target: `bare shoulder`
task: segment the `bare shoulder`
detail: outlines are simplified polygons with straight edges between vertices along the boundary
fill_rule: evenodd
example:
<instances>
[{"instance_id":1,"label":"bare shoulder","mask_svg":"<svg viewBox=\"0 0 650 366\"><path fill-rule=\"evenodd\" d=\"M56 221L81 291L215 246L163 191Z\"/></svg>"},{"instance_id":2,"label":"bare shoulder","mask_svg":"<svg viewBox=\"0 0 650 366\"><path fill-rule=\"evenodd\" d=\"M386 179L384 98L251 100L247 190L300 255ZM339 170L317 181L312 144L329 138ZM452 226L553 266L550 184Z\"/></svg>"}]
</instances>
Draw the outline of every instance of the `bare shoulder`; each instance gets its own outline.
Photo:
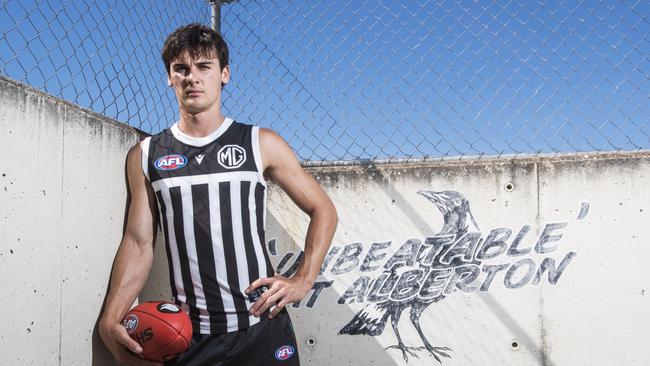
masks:
<instances>
[{"instance_id":1,"label":"bare shoulder","mask_svg":"<svg viewBox=\"0 0 650 366\"><path fill-rule=\"evenodd\" d=\"M126 161L126 165L127 173L130 179L137 178L141 176L144 177L144 173L142 170L142 152L141 141L132 146L129 150L127 154Z\"/></svg>"},{"instance_id":2,"label":"bare shoulder","mask_svg":"<svg viewBox=\"0 0 650 366\"><path fill-rule=\"evenodd\" d=\"M141 145L142 143L141 141L136 143L129 149L127 156L130 159L137 158L141 157L142 149Z\"/></svg>"},{"instance_id":3,"label":"bare shoulder","mask_svg":"<svg viewBox=\"0 0 650 366\"><path fill-rule=\"evenodd\" d=\"M129 150L127 154L127 166L129 166L134 163L140 161L142 152L141 142L137 142L139 143L134 144Z\"/></svg>"},{"instance_id":4,"label":"bare shoulder","mask_svg":"<svg viewBox=\"0 0 650 366\"><path fill-rule=\"evenodd\" d=\"M260 130L259 134L260 138L260 143L263 147L270 144L286 144L285 140L277 133L273 130L269 128L261 127L260 126Z\"/></svg>"},{"instance_id":5,"label":"bare shoulder","mask_svg":"<svg viewBox=\"0 0 650 366\"><path fill-rule=\"evenodd\" d=\"M289 163L299 163L294 152L285 140L277 133L271 129L267 128L260 128L259 139L260 137L260 147L264 168L272 168Z\"/></svg>"}]
</instances>

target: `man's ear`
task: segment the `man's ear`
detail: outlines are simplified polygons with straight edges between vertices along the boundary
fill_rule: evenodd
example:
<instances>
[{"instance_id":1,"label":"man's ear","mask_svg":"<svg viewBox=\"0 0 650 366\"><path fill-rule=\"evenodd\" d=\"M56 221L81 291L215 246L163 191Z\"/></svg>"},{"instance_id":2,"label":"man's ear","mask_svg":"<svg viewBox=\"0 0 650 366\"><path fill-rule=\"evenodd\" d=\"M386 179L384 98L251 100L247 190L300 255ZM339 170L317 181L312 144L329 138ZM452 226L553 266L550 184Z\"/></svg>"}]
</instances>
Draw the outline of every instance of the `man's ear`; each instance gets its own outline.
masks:
<instances>
[{"instance_id":1,"label":"man's ear","mask_svg":"<svg viewBox=\"0 0 650 366\"><path fill-rule=\"evenodd\" d=\"M226 65L222 70L222 84L221 86L223 87L229 82L230 78L230 70L229 65Z\"/></svg>"}]
</instances>

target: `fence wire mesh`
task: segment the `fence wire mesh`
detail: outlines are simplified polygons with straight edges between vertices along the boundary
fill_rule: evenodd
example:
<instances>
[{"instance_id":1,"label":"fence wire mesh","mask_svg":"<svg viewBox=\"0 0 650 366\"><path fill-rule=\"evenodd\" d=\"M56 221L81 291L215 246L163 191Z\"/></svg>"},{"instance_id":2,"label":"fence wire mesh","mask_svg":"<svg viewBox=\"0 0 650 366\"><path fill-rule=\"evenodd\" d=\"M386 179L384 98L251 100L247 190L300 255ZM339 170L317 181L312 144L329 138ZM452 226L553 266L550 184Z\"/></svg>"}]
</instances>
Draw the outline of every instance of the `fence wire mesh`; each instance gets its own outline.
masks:
<instances>
[{"instance_id":1,"label":"fence wire mesh","mask_svg":"<svg viewBox=\"0 0 650 366\"><path fill-rule=\"evenodd\" d=\"M205 2L193 0L180 0L161 2L152 1L108 0L76 0L72 1L54 0L33 1L25 0L0 0L0 73L10 78L30 85L53 95L149 132L161 130L174 120L176 104L173 95L166 86L165 70L160 57L160 50L167 35L177 27L192 22L210 23L210 12Z\"/></svg>"},{"instance_id":2,"label":"fence wire mesh","mask_svg":"<svg viewBox=\"0 0 650 366\"><path fill-rule=\"evenodd\" d=\"M650 149L650 61L650 6L647 2L565 1L486 2L482 1L278 1L230 0L221 5L221 30L230 46L232 77L223 97L225 113L241 121L272 127L288 140L303 161L444 158L470 156ZM159 56L164 37L179 25L197 21L210 25L210 1L66 1L47 0L35 2L1 0L0 66L3 74L152 133L177 120L174 96L164 85L165 72Z\"/></svg>"}]
</instances>

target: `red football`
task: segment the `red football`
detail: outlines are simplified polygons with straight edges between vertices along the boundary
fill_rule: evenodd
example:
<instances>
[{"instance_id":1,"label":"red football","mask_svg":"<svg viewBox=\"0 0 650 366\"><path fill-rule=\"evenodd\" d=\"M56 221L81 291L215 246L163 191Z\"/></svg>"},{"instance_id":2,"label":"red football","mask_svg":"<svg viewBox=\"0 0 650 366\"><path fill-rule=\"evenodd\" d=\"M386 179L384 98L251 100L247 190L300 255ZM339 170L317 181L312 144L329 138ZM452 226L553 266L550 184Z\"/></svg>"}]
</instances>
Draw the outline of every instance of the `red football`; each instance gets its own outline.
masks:
<instances>
[{"instance_id":1,"label":"red football","mask_svg":"<svg viewBox=\"0 0 650 366\"><path fill-rule=\"evenodd\" d=\"M138 305L131 309L125 316L122 322L131 338L137 341L143 348L142 357L148 360L162 362L173 358L188 349L192 336L192 325L188 315L178 305L167 302L147 302Z\"/></svg>"}]
</instances>

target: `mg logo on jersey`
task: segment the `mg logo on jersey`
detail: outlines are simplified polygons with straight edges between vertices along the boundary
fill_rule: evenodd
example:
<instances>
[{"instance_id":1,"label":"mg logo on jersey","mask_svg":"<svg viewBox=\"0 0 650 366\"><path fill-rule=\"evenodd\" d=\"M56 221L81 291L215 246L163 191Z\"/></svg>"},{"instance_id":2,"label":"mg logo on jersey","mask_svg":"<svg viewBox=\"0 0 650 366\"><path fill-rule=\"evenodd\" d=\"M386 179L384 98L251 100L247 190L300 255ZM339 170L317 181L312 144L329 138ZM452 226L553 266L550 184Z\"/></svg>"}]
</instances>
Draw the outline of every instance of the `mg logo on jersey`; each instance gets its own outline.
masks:
<instances>
[{"instance_id":1,"label":"mg logo on jersey","mask_svg":"<svg viewBox=\"0 0 650 366\"><path fill-rule=\"evenodd\" d=\"M235 145L225 145L219 150L217 155L219 164L227 169L234 169L240 167L246 160L246 152L241 146Z\"/></svg>"},{"instance_id":2,"label":"mg logo on jersey","mask_svg":"<svg viewBox=\"0 0 650 366\"><path fill-rule=\"evenodd\" d=\"M188 160L185 156L178 154L174 154L172 155L168 155L161 157L155 161L154 165L156 169L161 170L176 170L181 168L186 165Z\"/></svg>"},{"instance_id":3,"label":"mg logo on jersey","mask_svg":"<svg viewBox=\"0 0 650 366\"><path fill-rule=\"evenodd\" d=\"M288 359L292 357L294 353L295 352L293 347L289 345L285 345L278 348L275 352L275 358L280 361L283 361Z\"/></svg>"}]
</instances>

